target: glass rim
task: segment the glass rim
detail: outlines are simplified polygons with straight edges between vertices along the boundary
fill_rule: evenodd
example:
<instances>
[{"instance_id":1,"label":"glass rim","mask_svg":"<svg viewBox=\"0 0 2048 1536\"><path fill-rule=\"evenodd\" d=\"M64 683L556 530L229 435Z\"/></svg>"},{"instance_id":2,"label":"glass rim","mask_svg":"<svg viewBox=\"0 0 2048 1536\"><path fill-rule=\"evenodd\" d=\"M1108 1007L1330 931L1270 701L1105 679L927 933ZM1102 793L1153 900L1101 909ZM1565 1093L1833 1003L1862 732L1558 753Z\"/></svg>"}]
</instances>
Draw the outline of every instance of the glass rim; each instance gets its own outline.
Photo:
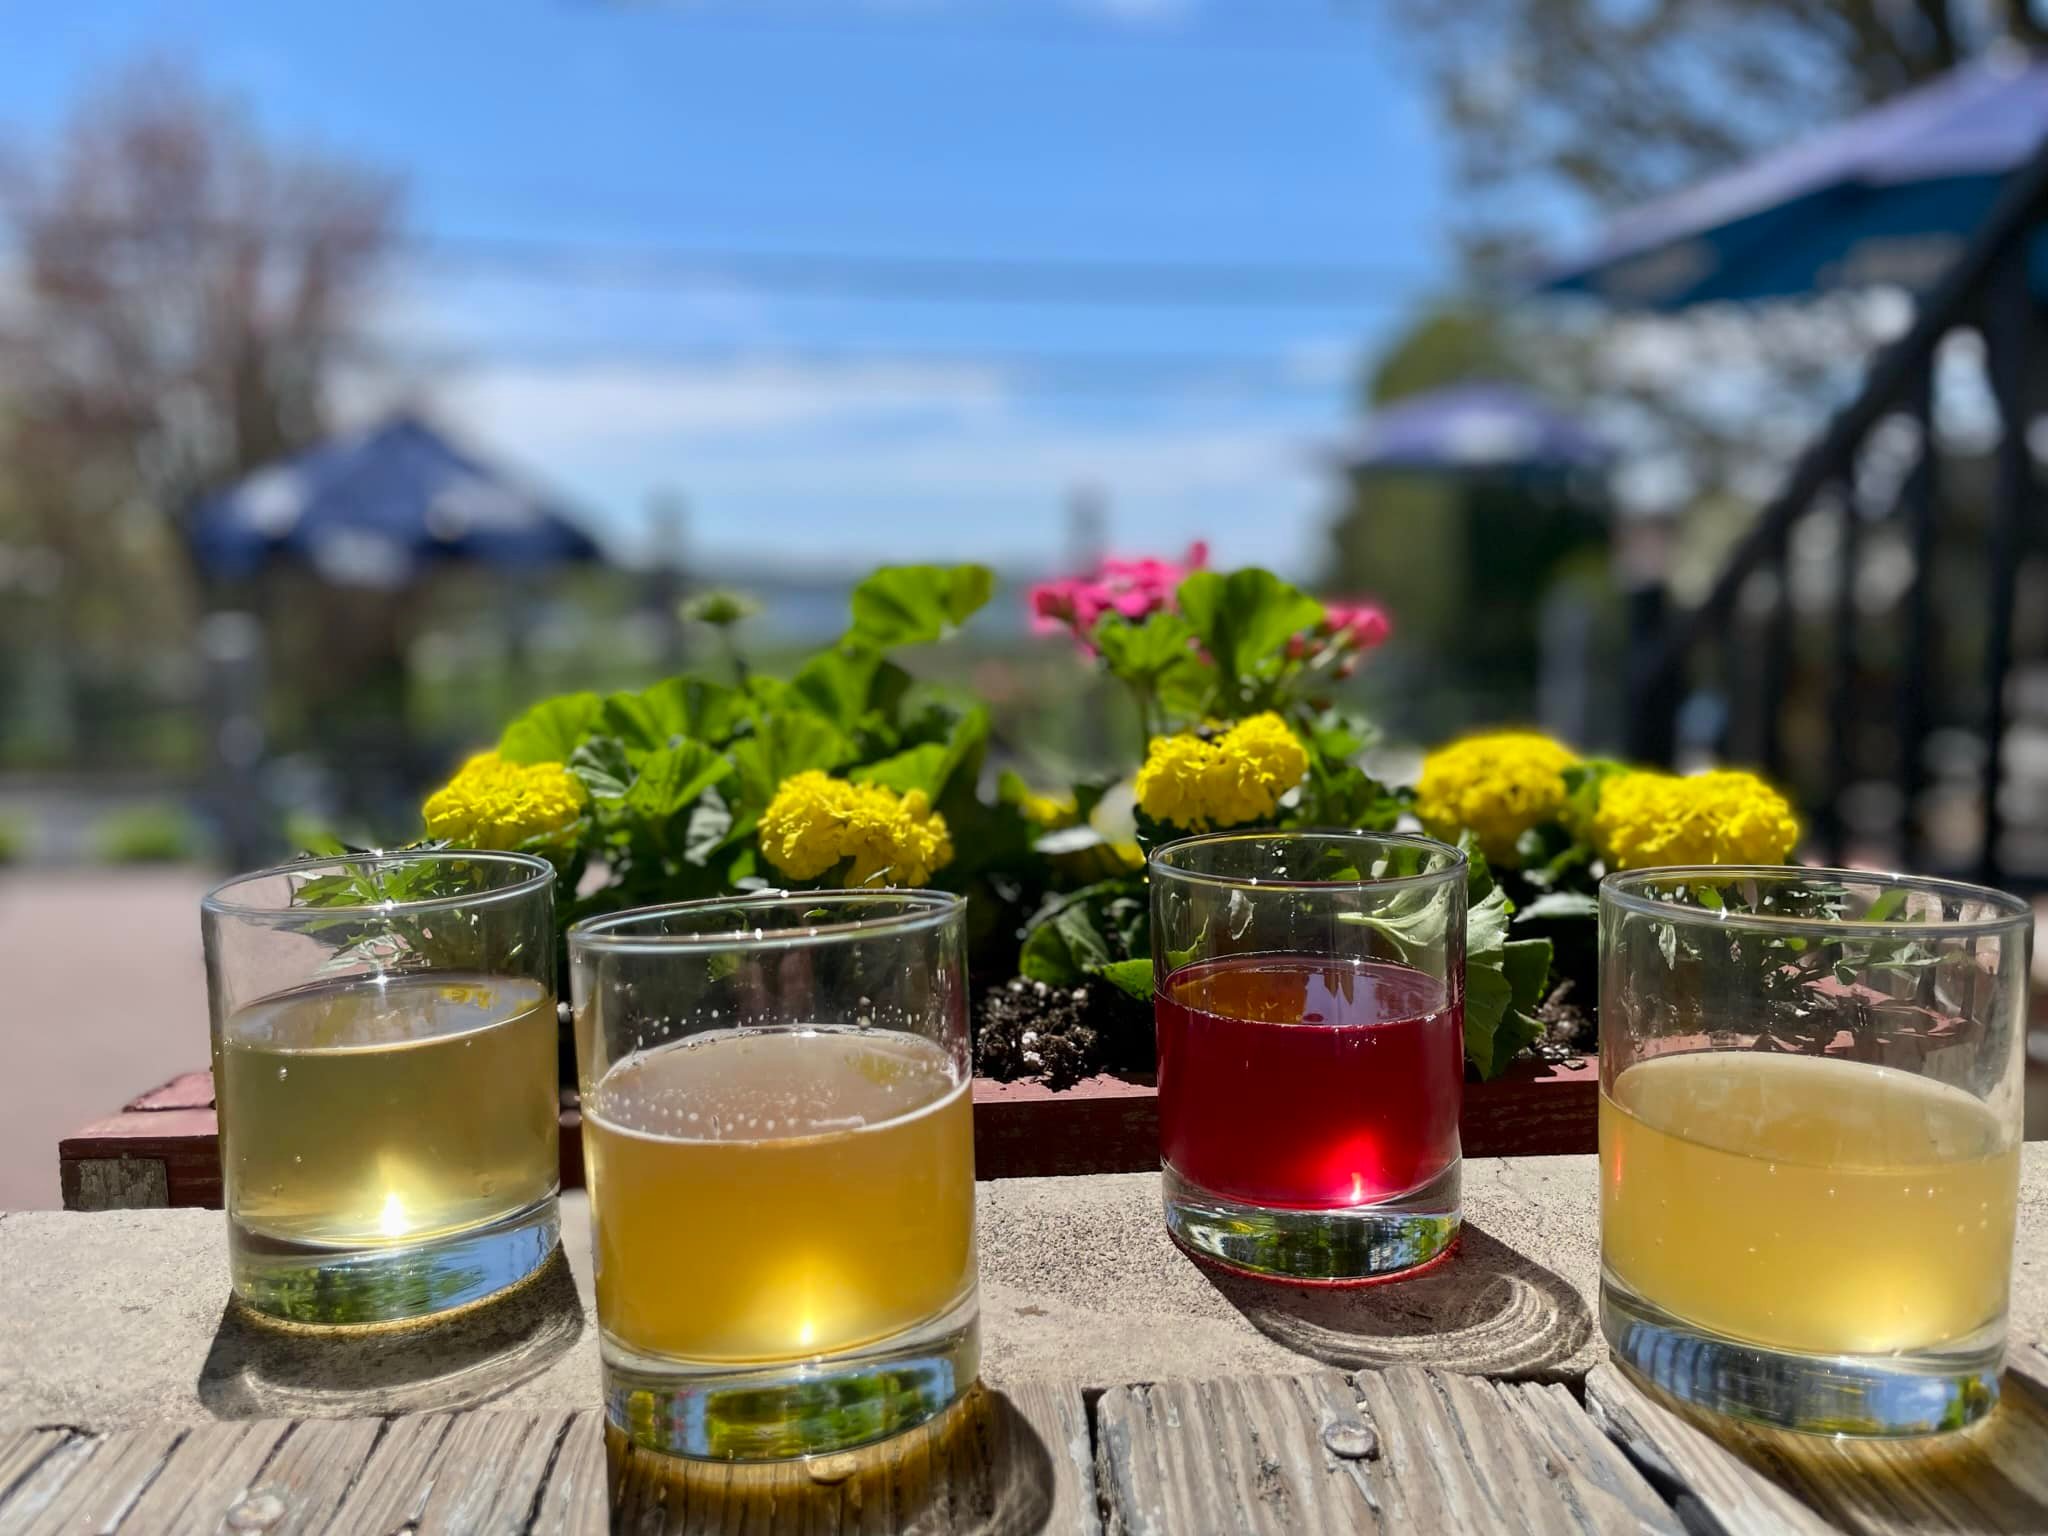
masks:
<instances>
[{"instance_id":1,"label":"glass rim","mask_svg":"<svg viewBox=\"0 0 2048 1536\"><path fill-rule=\"evenodd\" d=\"M294 922L339 917L408 914L497 904L529 896L538 890L551 889L557 874L552 864L536 855L509 851L445 848L409 850L374 850L298 860L232 876L209 889L200 900L204 914L253 921ZM526 870L525 878L506 885L468 893L433 896L412 900L313 906L257 904L232 900L228 894L238 887L283 876L310 876L364 866L400 866L419 863L496 865Z\"/></svg>"},{"instance_id":2,"label":"glass rim","mask_svg":"<svg viewBox=\"0 0 2048 1536\"><path fill-rule=\"evenodd\" d=\"M1462 849L1421 833L1371 832L1340 828L1228 830L1194 834L1153 847L1147 859L1147 876L1161 876L1191 883L1248 890L1389 891L1424 887L1466 878L1469 860ZM1439 868L1406 875L1337 880L1317 880L1226 875L1167 863L1165 856L1198 846L1218 846L1226 843L1278 839L1301 840L1319 839L1333 842L1416 848L1448 854L1448 860Z\"/></svg>"},{"instance_id":3,"label":"glass rim","mask_svg":"<svg viewBox=\"0 0 2048 1536\"><path fill-rule=\"evenodd\" d=\"M963 894L913 887L858 888L814 891L765 891L640 907L579 920L566 930L571 951L625 952L638 951L768 950L915 933L939 928L965 910L967 899ZM787 909L804 906L832 906L893 901L903 909L883 916L846 918L797 928L759 928L681 933L620 931L683 916Z\"/></svg>"},{"instance_id":4,"label":"glass rim","mask_svg":"<svg viewBox=\"0 0 2048 1536\"><path fill-rule=\"evenodd\" d=\"M2033 909L2025 900L2004 891L1959 880L1895 872L1787 865L1690 864L1611 872L1600 881L1599 902L1641 916L1706 925L1801 932L1840 932L1846 936L1923 937L1977 936L2033 925ZM1740 912L1686 905L1645 891L1651 880L1721 880L1759 879L1854 883L1982 902L1996 909L1992 914L1970 918L1905 917L1868 921L1850 917L1824 917L1764 912Z\"/></svg>"}]
</instances>

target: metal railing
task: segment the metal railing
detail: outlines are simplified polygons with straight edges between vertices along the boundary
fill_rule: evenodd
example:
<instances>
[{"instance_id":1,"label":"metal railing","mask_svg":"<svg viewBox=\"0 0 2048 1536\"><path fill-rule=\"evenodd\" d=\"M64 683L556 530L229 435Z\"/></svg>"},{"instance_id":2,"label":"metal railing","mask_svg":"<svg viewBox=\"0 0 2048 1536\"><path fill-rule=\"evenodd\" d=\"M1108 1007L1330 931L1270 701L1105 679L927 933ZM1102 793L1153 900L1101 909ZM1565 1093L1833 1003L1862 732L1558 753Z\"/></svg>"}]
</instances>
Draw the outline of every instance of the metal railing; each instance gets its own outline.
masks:
<instances>
[{"instance_id":1,"label":"metal railing","mask_svg":"<svg viewBox=\"0 0 2048 1536\"><path fill-rule=\"evenodd\" d=\"M1993 489L1983 553L1982 703L1969 726L1983 741L1978 793L1983 815L1969 872L1992 882L2004 877L2002 788L2020 566L2043 524L2028 435L2048 368L2028 261L2048 222L2048 139L2008 184L1953 266L1925 296L1908 331L1877 354L1858 393L1797 462L1783 486L1733 551L1702 603L1686 612L1672 613L1661 588L1641 589L1630 596L1629 748L1637 759L1669 764L1677 752L1680 712L1709 667L1718 670L1720 738L1711 744L1724 756L1746 757L1780 780L1788 767L1784 724L1798 638L1790 572L1795 529L1811 518L1837 518L1821 713L1826 734L1819 768L1814 828L1832 858L1852 851L1845 798L1860 772L1895 783L1901 807L1893 850L1911 867L1923 866L1927 847L1921 815L1935 692L1955 678L1940 662L1947 623L1937 611L1934 569L1951 554L1934 421L1934 368L1943 341L1959 329L1981 334L1997 421ZM1901 639L1890 701L1896 757L1882 766L1858 742L1859 715L1870 715L1857 580L1865 540L1889 519L1910 556L1910 572L1894 612ZM1919 429L1915 460L1887 507L1867 508L1859 499L1858 462L1874 430L1893 416L1905 416ZM1744 600L1745 588L1768 575L1768 603Z\"/></svg>"}]
</instances>

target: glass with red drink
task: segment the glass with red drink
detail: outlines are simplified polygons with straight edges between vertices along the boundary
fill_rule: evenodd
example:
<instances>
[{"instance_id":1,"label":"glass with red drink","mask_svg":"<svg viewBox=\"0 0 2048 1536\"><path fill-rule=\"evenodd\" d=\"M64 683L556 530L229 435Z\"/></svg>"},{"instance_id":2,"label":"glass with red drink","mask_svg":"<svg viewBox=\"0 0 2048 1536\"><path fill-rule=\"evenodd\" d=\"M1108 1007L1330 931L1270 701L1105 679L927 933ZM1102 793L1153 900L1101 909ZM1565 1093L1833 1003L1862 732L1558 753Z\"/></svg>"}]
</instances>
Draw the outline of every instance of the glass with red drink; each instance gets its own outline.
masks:
<instances>
[{"instance_id":1,"label":"glass with red drink","mask_svg":"<svg viewBox=\"0 0 2048 1536\"><path fill-rule=\"evenodd\" d=\"M1334 1283L1389 1276L1431 1261L1453 1244L1460 1226L1459 1114L1463 1079L1463 979L1466 867L1458 849L1420 836L1339 832L1240 832L1193 837L1158 848L1150 862L1163 1181L1168 1229L1194 1253L1261 1276Z\"/></svg>"}]
</instances>

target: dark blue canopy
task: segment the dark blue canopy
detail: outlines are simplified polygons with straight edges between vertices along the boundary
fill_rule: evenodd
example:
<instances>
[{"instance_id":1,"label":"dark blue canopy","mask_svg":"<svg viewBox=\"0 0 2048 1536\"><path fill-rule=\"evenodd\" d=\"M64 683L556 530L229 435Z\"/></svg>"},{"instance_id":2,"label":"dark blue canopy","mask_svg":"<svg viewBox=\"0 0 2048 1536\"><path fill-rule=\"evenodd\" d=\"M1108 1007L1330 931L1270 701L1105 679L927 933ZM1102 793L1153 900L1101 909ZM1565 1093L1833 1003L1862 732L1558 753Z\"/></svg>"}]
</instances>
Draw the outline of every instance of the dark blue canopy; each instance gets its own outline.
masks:
<instances>
[{"instance_id":1,"label":"dark blue canopy","mask_svg":"<svg viewBox=\"0 0 2048 1536\"><path fill-rule=\"evenodd\" d=\"M203 501L195 511L191 539L203 568L221 577L248 576L277 556L302 559L335 584L392 588L414 579L422 565L438 561L471 561L515 568L599 559L598 546L560 510L463 453L429 425L404 414L366 432L335 439L252 475Z\"/></svg>"},{"instance_id":2,"label":"dark blue canopy","mask_svg":"<svg viewBox=\"0 0 2048 1536\"><path fill-rule=\"evenodd\" d=\"M1604 444L1582 425L1520 387L1501 383L1476 383L1447 387L1408 397L1372 416L1339 450L1340 462L1353 471L1537 474L1562 473L1598 467L1609 457Z\"/></svg>"},{"instance_id":3,"label":"dark blue canopy","mask_svg":"<svg viewBox=\"0 0 2048 1536\"><path fill-rule=\"evenodd\" d=\"M1614 220L1591 250L1539 275L1542 289L1593 293L1613 303L1668 310L1705 302L1790 297L1826 288L1878 282L1924 288L1954 258L1992 205L2005 177L2025 161L2048 135L2048 61L2004 50L1985 56L1863 114ZM2048 251L2036 244L2036 287L2048 289Z\"/></svg>"}]
</instances>

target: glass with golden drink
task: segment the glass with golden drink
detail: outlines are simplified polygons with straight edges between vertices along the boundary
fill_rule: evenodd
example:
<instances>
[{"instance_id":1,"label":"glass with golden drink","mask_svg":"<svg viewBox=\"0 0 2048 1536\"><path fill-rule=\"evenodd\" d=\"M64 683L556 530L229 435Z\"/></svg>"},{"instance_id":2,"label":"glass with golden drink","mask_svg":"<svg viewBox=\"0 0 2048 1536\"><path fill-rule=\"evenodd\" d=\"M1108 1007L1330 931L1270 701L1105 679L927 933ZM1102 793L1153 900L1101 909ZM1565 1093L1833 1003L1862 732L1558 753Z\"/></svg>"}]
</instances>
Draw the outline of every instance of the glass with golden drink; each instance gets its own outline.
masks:
<instances>
[{"instance_id":1,"label":"glass with golden drink","mask_svg":"<svg viewBox=\"0 0 2048 1536\"><path fill-rule=\"evenodd\" d=\"M552 867L526 855L446 850L313 861L241 877L210 892L202 909L212 1015L213 1063L234 1290L262 1313L321 1326L419 1318L480 1299L526 1278L546 1260L558 1240L558 1028L553 984Z\"/></svg>"},{"instance_id":2,"label":"glass with golden drink","mask_svg":"<svg viewBox=\"0 0 2048 1536\"><path fill-rule=\"evenodd\" d=\"M607 1415L637 1445L689 1457L768 1460L846 1449L916 1425L947 1407L972 1383L978 1368L972 1124L962 900L935 892L855 891L745 897L627 913L576 925L569 938Z\"/></svg>"},{"instance_id":3,"label":"glass with golden drink","mask_svg":"<svg viewBox=\"0 0 2048 1536\"><path fill-rule=\"evenodd\" d=\"M1722 867L1649 870L1608 877L1601 889L1602 1326L1619 1362L1683 1401L1782 1428L1835 1434L1906 1435L1963 1427L1991 1409L2003 1356L2017 1204L2030 911L2014 897L1957 883L1846 871Z\"/></svg>"}]
</instances>

